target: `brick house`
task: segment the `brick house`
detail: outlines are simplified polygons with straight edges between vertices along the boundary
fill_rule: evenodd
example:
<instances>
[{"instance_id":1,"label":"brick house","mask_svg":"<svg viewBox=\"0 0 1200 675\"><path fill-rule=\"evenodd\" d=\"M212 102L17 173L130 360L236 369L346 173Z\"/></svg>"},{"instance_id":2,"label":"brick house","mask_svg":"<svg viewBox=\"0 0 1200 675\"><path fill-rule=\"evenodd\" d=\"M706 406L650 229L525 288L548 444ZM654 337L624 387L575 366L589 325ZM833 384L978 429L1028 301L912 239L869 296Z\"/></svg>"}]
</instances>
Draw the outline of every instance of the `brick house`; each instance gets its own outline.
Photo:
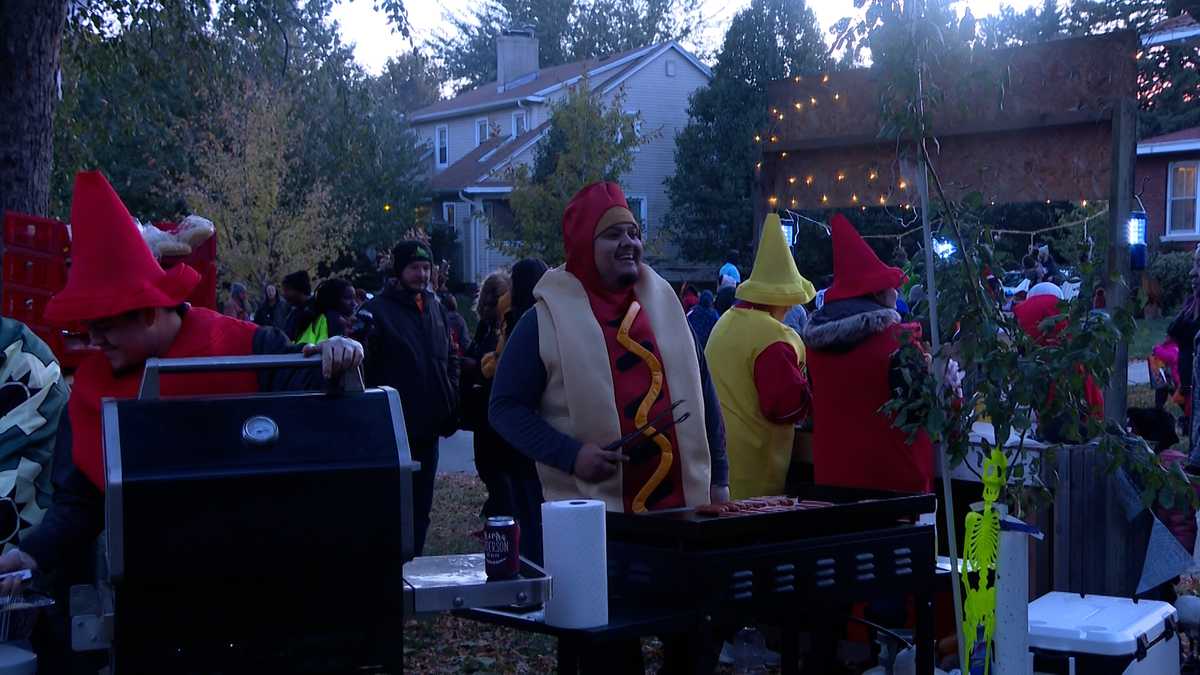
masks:
<instances>
[{"instance_id":1,"label":"brick house","mask_svg":"<svg viewBox=\"0 0 1200 675\"><path fill-rule=\"evenodd\" d=\"M1141 191L1141 200L1147 214L1147 243L1155 250L1173 250L1190 249L1200 242L1200 209L1197 204L1200 197L1200 126L1169 134L1145 139L1138 143L1135 176L1135 188Z\"/></svg>"}]
</instances>

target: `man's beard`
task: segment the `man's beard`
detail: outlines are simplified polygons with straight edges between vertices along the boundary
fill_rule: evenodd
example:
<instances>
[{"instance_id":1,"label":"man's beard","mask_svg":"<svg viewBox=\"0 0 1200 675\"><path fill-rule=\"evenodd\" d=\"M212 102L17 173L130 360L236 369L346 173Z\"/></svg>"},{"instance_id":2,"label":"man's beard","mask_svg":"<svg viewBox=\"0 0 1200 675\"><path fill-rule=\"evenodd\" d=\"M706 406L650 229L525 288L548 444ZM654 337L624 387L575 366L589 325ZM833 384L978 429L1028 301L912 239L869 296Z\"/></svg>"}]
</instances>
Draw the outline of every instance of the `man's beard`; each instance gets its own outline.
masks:
<instances>
[{"instance_id":1,"label":"man's beard","mask_svg":"<svg viewBox=\"0 0 1200 675\"><path fill-rule=\"evenodd\" d=\"M639 272L629 272L618 276L617 281L618 285L622 288L630 287L636 284L639 279Z\"/></svg>"}]
</instances>

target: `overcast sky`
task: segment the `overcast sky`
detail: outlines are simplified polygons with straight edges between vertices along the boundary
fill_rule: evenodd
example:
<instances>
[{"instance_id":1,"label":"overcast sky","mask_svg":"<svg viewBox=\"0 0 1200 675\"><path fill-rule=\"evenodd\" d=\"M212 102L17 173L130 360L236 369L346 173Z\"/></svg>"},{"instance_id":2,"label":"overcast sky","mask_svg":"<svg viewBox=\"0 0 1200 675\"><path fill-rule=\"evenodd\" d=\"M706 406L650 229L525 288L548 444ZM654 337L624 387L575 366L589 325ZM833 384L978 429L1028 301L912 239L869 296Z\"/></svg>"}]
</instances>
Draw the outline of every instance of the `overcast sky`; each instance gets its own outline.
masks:
<instances>
[{"instance_id":1,"label":"overcast sky","mask_svg":"<svg viewBox=\"0 0 1200 675\"><path fill-rule=\"evenodd\" d=\"M385 17L373 9L373 0L344 0L333 9L333 18L339 22L343 38L346 42L355 44L356 59L371 73L377 73L389 57L408 49L410 45L392 32ZM417 44L444 34L442 28L447 13L465 15L473 4L472 0L409 0L406 4ZM738 10L749 4L749 0L703 0L709 28L701 40L703 49L714 49L718 46L731 19ZM823 29L827 29L840 18L854 14L853 0L817 0L810 3ZM961 0L955 4L960 13L968 6L976 18L996 13L1001 5L1009 5L1019 10L1041 4L1036 0Z\"/></svg>"}]
</instances>

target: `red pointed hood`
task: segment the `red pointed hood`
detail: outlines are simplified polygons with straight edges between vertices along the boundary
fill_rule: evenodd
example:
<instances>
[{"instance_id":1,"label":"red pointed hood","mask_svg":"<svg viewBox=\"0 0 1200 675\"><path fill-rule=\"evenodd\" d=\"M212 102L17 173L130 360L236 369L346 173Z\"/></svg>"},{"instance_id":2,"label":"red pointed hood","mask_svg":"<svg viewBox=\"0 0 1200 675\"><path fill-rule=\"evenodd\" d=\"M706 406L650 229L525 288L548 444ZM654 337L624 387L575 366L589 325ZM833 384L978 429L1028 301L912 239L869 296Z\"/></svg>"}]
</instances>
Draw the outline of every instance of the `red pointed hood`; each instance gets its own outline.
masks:
<instances>
[{"instance_id":1,"label":"red pointed hood","mask_svg":"<svg viewBox=\"0 0 1200 675\"><path fill-rule=\"evenodd\" d=\"M102 173L92 171L77 173L71 211L72 234L71 265L66 286L48 302L45 314L46 321L60 325L117 316L133 310L173 306L183 303L200 280L200 275L187 265L179 264L165 272L150 251L129 212Z\"/></svg>"},{"instance_id":2,"label":"red pointed hood","mask_svg":"<svg viewBox=\"0 0 1200 675\"><path fill-rule=\"evenodd\" d=\"M841 300L869 295L893 288L900 288L908 279L900 268L884 265L875 253L844 216L836 213L831 220L832 242L834 265L834 281L825 294L825 302Z\"/></svg>"},{"instance_id":3,"label":"red pointed hood","mask_svg":"<svg viewBox=\"0 0 1200 675\"><path fill-rule=\"evenodd\" d=\"M594 244L596 236L606 228L619 223L637 223L618 184L609 182L597 182L582 188L571 200L565 209L562 222L565 254L565 268L581 282L597 315L605 319L617 316L624 311L633 295L632 287L624 291L614 292L606 290L601 282L594 258Z\"/></svg>"}]
</instances>

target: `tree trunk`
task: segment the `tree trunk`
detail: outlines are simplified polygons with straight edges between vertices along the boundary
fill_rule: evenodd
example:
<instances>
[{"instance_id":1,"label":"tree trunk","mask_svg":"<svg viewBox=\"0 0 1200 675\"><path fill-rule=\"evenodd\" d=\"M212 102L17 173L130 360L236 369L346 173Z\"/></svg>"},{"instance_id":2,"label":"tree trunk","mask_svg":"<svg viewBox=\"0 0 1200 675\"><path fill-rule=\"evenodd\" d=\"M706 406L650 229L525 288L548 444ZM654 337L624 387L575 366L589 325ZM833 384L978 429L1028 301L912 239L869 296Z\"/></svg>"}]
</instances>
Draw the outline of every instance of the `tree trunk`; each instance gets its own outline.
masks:
<instances>
[{"instance_id":1,"label":"tree trunk","mask_svg":"<svg viewBox=\"0 0 1200 675\"><path fill-rule=\"evenodd\" d=\"M67 0L0 0L0 214L9 209L45 216L49 206L49 191L52 162L52 123L61 46L67 10Z\"/></svg>"}]
</instances>

